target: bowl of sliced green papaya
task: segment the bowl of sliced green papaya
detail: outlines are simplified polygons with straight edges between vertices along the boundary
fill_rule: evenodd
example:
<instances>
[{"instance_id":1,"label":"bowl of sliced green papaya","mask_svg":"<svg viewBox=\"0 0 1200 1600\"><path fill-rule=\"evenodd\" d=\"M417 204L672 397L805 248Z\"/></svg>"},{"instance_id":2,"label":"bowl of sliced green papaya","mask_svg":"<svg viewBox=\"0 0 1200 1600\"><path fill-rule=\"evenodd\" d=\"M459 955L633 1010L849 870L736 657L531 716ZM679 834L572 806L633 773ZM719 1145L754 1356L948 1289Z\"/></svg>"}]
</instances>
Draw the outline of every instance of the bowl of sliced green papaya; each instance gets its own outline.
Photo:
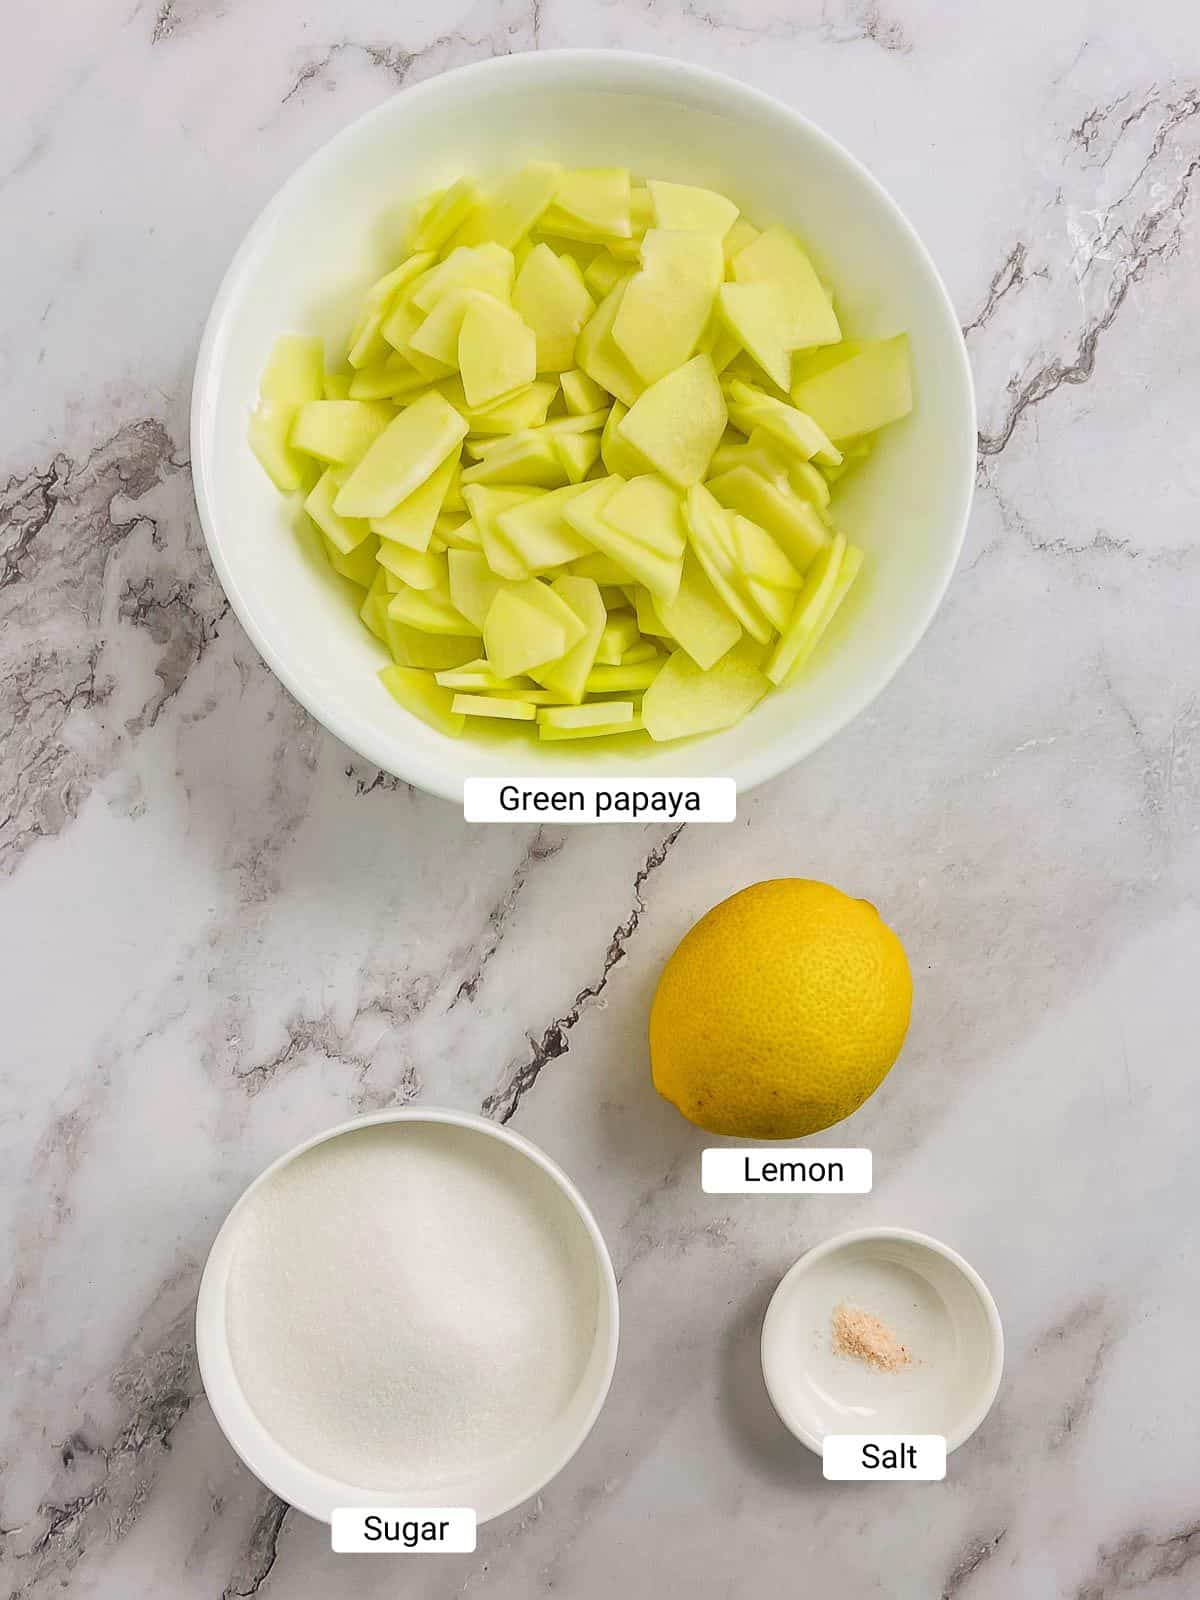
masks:
<instances>
[{"instance_id":1,"label":"bowl of sliced green papaya","mask_svg":"<svg viewBox=\"0 0 1200 1600\"><path fill-rule=\"evenodd\" d=\"M286 183L249 231L218 292L198 357L192 407L192 462L198 508L214 564L241 623L271 668L312 715L367 761L434 794L458 800L467 776L733 776L742 791L796 763L845 725L882 690L926 630L951 579L964 536L974 478L976 432L971 381L958 321L933 263L899 208L851 154L793 110L732 79L664 59L606 51L565 51L494 58L405 90L337 135Z\"/></svg>"}]
</instances>

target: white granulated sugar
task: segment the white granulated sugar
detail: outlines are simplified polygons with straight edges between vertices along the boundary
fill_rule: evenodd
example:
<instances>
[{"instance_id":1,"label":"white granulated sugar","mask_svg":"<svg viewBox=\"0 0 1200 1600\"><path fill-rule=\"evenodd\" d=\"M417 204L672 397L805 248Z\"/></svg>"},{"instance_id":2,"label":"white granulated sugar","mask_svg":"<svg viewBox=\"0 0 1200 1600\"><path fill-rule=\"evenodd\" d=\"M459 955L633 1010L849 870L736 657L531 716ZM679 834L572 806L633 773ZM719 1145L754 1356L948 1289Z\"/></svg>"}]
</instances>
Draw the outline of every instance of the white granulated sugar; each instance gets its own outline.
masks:
<instances>
[{"instance_id":1,"label":"white granulated sugar","mask_svg":"<svg viewBox=\"0 0 1200 1600\"><path fill-rule=\"evenodd\" d=\"M447 1481L499 1460L538 1438L569 1403L587 1362L597 1320L597 1283L589 1236L557 1184L512 1148L489 1136L447 1125L409 1122L380 1125L336 1137L302 1154L259 1188L239 1219L228 1290L228 1333L234 1366L247 1399L268 1432L306 1465L363 1488L393 1490Z\"/></svg>"}]
</instances>

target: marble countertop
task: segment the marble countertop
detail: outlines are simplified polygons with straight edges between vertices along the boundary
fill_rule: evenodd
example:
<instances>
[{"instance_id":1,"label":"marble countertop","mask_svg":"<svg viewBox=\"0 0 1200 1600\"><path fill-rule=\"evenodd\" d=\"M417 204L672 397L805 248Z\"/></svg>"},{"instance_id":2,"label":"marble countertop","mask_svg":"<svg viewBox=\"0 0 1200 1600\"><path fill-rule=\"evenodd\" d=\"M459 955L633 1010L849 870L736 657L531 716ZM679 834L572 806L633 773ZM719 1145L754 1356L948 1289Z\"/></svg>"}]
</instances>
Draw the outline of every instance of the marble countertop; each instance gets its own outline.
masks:
<instances>
[{"instance_id":1,"label":"marble countertop","mask_svg":"<svg viewBox=\"0 0 1200 1600\"><path fill-rule=\"evenodd\" d=\"M1185 0L1145 9L1018 0L992 8L900 0L454 0L433 10L407 1L49 0L7 18L0 171L7 244L0 321L0 706L4 1059L0 1092L0 1578L12 1598L411 1597L816 1594L919 1600L1177 1600L1200 1593L1194 1354L1200 1305L1196 1085L1200 720L1197 680L1200 27ZM204 553L186 463L190 370L209 299L239 236L287 172L337 128L405 84L481 56L569 44L643 48L722 68L801 107L864 158L911 215L944 271L967 335L981 402L978 493L964 562L931 633L883 698L814 759L749 796L729 829L468 829L455 810L365 768L305 716L270 676L232 618ZM593 1203L622 1278L623 1346L611 1399L584 1450L540 1498L482 1530L477 1555L404 1563L332 1557L325 1529L286 1509L238 1466L201 1396L189 1321L200 1268L219 1221L248 1178L294 1141L348 1114L422 1097L508 1118L565 1164ZM871 1196L772 1202L699 1193L700 1135L651 1092L642 1040L647 1001L663 958L699 912L750 880L815 875L873 899L905 937L918 985L914 1026L900 1067L838 1136L876 1152ZM756 1365L759 1321L778 1275L810 1243L864 1222L923 1227L958 1247L990 1281L1005 1320L1009 1363L997 1407L939 1485L831 1485L770 1412Z\"/></svg>"}]
</instances>

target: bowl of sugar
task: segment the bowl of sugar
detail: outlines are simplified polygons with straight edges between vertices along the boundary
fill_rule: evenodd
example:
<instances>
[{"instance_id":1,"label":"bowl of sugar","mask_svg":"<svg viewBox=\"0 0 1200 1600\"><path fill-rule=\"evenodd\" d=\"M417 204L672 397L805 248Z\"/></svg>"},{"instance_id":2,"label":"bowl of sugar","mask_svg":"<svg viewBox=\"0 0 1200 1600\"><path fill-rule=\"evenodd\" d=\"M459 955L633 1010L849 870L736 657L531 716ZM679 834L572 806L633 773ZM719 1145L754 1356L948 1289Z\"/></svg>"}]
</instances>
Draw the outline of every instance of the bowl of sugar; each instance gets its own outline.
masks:
<instances>
[{"instance_id":1,"label":"bowl of sugar","mask_svg":"<svg viewBox=\"0 0 1200 1600\"><path fill-rule=\"evenodd\" d=\"M324 1522L340 1506L470 1506L483 1523L534 1495L565 1466L588 1436L607 1395L615 1364L619 1324L616 1279L604 1240L582 1196L556 1164L529 1140L479 1117L447 1109L407 1108L363 1117L320 1133L283 1156L256 1179L235 1204L215 1239L200 1284L196 1320L198 1366L213 1413L232 1448L263 1483L293 1506Z\"/></svg>"}]
</instances>

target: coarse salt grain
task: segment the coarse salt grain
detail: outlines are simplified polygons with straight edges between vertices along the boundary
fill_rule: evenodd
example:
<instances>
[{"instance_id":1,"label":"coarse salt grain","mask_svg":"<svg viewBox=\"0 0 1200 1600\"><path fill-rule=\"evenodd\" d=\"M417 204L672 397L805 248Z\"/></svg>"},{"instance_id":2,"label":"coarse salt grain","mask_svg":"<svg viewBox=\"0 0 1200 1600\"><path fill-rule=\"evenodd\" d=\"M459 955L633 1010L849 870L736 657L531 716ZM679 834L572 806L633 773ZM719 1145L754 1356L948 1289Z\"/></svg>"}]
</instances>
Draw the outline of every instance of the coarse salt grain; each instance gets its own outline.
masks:
<instances>
[{"instance_id":1,"label":"coarse salt grain","mask_svg":"<svg viewBox=\"0 0 1200 1600\"><path fill-rule=\"evenodd\" d=\"M248 1402L273 1438L309 1467L363 1488L385 1490L421 1487L473 1473L535 1441L567 1406L583 1375L598 1318L597 1284L590 1238L572 1205L551 1177L511 1147L487 1135L446 1124L412 1121L358 1129L323 1142L282 1167L250 1197L240 1217L228 1288L227 1323L233 1365Z\"/></svg>"}]
</instances>

